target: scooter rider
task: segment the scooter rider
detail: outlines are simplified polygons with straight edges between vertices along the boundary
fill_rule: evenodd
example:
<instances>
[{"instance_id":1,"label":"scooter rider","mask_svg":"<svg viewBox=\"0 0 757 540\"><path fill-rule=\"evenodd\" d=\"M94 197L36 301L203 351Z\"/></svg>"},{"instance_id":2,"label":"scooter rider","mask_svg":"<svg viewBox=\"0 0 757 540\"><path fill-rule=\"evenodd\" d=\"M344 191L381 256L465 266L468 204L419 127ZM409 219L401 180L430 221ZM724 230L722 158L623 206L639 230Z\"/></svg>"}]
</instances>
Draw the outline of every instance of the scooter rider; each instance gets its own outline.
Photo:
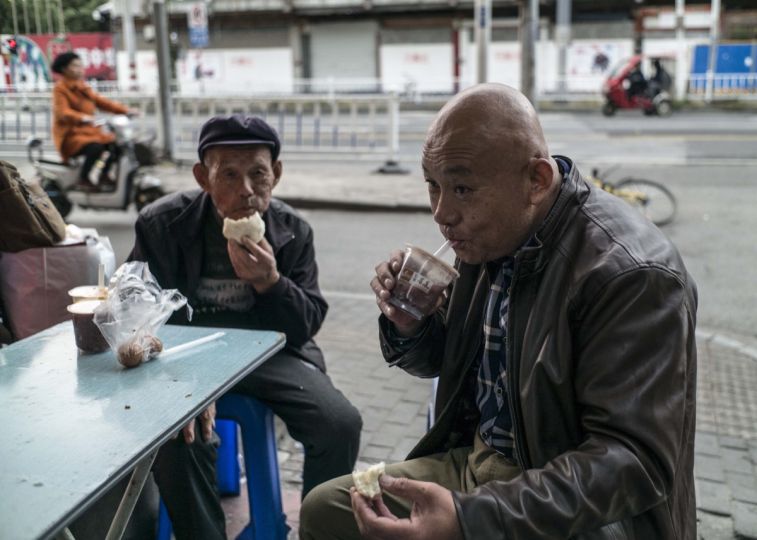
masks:
<instances>
[{"instance_id":1,"label":"scooter rider","mask_svg":"<svg viewBox=\"0 0 757 540\"><path fill-rule=\"evenodd\" d=\"M104 98L83 81L84 69L80 56L72 52L64 52L56 57L52 65L52 71L62 76L53 88L53 138L55 146L64 161L78 155L85 155L85 160L80 170L79 181L76 187L84 191L92 191L96 189L94 183L105 177L111 163L116 158L114 149L110 147L108 159L99 174L100 178L90 179L90 172L98 159L105 156L105 152L115 139L113 134L103 132L94 122L94 115L97 109L119 114L137 115L137 111L117 102Z\"/></svg>"}]
</instances>

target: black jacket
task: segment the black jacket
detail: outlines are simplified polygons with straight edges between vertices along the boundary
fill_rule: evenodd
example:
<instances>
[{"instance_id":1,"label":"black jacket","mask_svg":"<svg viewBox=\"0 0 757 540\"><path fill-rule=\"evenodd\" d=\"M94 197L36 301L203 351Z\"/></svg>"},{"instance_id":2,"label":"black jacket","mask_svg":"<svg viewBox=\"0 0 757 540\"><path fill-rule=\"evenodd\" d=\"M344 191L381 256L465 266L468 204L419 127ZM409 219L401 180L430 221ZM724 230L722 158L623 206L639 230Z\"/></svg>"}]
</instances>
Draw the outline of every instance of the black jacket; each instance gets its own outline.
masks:
<instances>
[{"instance_id":1,"label":"black jacket","mask_svg":"<svg viewBox=\"0 0 757 540\"><path fill-rule=\"evenodd\" d=\"M517 460L524 473L509 481L492 481L469 493L452 494L466 539L539 539L554 538L662 540L695 540L696 530L693 468L695 421L696 351L695 333L696 289L676 249L664 235L627 203L585 182L573 165L552 210L535 237L538 245L520 250L516 256L509 303L507 352L508 397L513 419ZM460 278L455 282L447 306L434 315L414 347L402 355L382 330L382 349L387 360L417 376L439 376L435 424L410 454L409 459L472 444L470 426L462 421L463 402L473 400L475 389L462 387L465 376L480 354L483 312L490 285L485 266L459 263Z\"/></svg>"},{"instance_id":2,"label":"black jacket","mask_svg":"<svg viewBox=\"0 0 757 540\"><path fill-rule=\"evenodd\" d=\"M320 328L329 308L318 287L318 273L314 250L312 229L291 207L274 198L263 216L266 228L265 237L272 246L280 275L280 281L264 294L255 294L255 307L248 313L199 314L191 322L195 325L280 331L287 335L286 350L326 371L322 353L312 339ZM203 251L202 231L205 216L213 210L211 198L199 189L169 195L143 209L135 225L136 237L135 245L128 259L146 261L162 288L177 288L193 305L201 274ZM188 324L184 310L176 313L169 322L175 324Z\"/></svg>"}]
</instances>

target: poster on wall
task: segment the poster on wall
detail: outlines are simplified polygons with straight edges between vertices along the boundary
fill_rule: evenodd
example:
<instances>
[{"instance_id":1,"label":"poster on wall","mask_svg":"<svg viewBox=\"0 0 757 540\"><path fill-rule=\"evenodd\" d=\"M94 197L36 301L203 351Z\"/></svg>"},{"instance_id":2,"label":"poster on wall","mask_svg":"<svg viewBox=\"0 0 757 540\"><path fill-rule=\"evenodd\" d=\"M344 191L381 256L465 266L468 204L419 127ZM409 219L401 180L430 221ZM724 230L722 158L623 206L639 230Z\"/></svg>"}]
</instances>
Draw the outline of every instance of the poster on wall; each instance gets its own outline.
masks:
<instances>
[{"instance_id":1,"label":"poster on wall","mask_svg":"<svg viewBox=\"0 0 757 540\"><path fill-rule=\"evenodd\" d=\"M107 33L70 33L61 38L56 34L17 35L18 47L18 54L5 59L10 61L9 77L3 82L13 85L22 90L45 89L53 79L50 66L54 58L62 52L73 51L81 57L85 70L85 79L89 80L108 81L116 79L116 66L112 35Z\"/></svg>"},{"instance_id":2,"label":"poster on wall","mask_svg":"<svg viewBox=\"0 0 757 540\"><path fill-rule=\"evenodd\" d=\"M617 41L575 41L568 46L567 57L567 67L568 83L571 90L576 91L598 91L609 73L620 61L630 56L632 52L632 43L628 40L619 40Z\"/></svg>"}]
</instances>

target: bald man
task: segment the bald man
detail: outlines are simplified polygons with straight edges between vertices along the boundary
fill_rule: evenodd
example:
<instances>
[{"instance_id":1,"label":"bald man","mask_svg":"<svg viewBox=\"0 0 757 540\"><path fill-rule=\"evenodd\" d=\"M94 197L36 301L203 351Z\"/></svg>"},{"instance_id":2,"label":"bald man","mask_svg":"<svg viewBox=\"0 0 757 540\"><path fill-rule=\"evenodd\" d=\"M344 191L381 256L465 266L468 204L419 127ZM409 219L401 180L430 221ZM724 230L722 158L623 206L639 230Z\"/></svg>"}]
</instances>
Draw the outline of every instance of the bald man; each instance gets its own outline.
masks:
<instances>
[{"instance_id":1,"label":"bald man","mask_svg":"<svg viewBox=\"0 0 757 540\"><path fill-rule=\"evenodd\" d=\"M370 500L355 492L349 476L316 487L303 501L300 536L303 540L364 538L402 540L583 538L587 539L696 539L693 463L696 362L695 337L696 288L673 244L653 225L624 202L586 183L569 157L550 156L536 113L524 96L510 87L489 84L474 87L453 98L440 112L428 132L422 162L435 223L452 243L460 275L434 313L419 322L388 303L403 256L399 251L377 266L371 285L381 312L379 322L381 349L388 363L418 377L439 377L435 423L403 463L388 465L381 481L384 495Z\"/></svg>"}]
</instances>

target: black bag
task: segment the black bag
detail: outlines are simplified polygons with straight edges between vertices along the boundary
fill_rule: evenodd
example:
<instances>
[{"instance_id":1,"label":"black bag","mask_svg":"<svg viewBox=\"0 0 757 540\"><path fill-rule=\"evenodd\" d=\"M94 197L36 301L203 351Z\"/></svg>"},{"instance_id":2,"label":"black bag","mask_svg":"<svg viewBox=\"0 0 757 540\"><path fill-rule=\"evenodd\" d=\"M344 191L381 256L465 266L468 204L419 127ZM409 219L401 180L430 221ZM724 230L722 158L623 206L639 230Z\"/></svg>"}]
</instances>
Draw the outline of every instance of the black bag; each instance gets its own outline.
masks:
<instances>
[{"instance_id":1,"label":"black bag","mask_svg":"<svg viewBox=\"0 0 757 540\"><path fill-rule=\"evenodd\" d=\"M65 222L41 186L28 183L22 179L16 167L7 161L0 160L0 252L16 252L35 247L49 247L65 238Z\"/></svg>"}]
</instances>

